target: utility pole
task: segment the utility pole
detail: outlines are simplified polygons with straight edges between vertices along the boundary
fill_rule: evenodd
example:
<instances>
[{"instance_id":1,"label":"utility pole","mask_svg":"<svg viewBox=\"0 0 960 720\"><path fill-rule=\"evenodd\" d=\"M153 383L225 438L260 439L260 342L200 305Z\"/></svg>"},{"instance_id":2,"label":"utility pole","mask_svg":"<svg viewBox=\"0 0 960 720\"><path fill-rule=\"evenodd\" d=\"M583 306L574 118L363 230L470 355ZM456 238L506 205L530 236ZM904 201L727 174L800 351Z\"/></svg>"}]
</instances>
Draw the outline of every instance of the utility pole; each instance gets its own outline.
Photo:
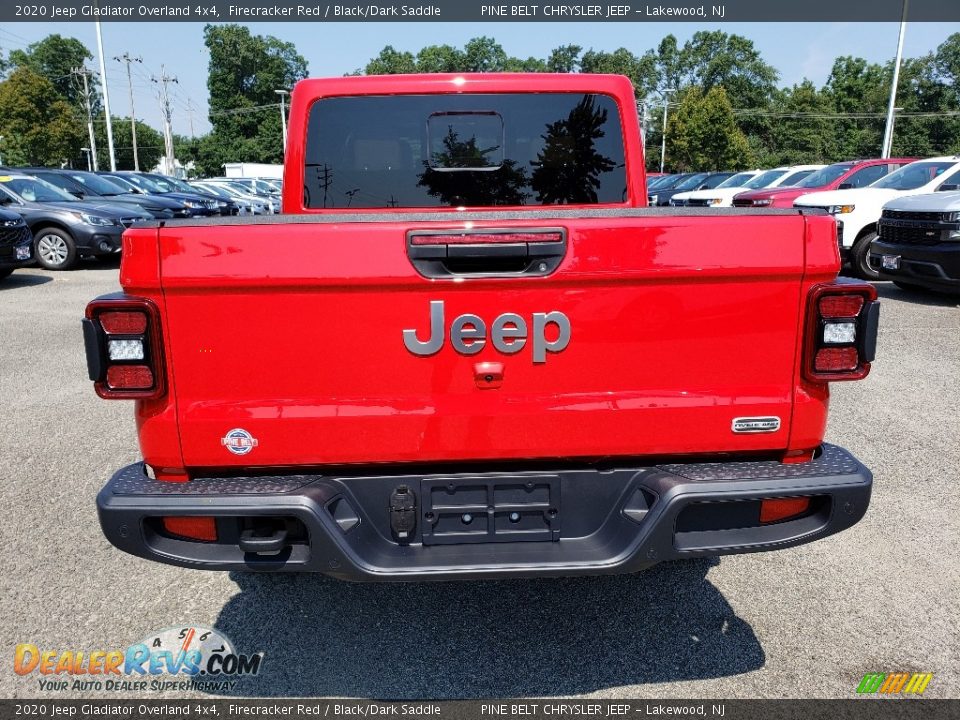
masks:
<instances>
[{"instance_id":1,"label":"utility pole","mask_svg":"<svg viewBox=\"0 0 960 720\"><path fill-rule=\"evenodd\" d=\"M98 164L96 152L96 144L93 124L91 95L88 82L88 76L93 73L84 66L71 69L70 74L82 78L83 92L87 117L87 125L89 141L90 144L88 158L88 166L90 163L90 157L92 154L92 168L94 171L98 170Z\"/></svg>"},{"instance_id":2,"label":"utility pole","mask_svg":"<svg viewBox=\"0 0 960 720\"><path fill-rule=\"evenodd\" d=\"M110 109L106 70L104 57L101 26L100 22L96 20L95 25L99 57L100 75L106 121L106 129L111 173L116 171L116 165Z\"/></svg>"},{"instance_id":3,"label":"utility pole","mask_svg":"<svg viewBox=\"0 0 960 720\"><path fill-rule=\"evenodd\" d=\"M281 123L282 133L283 155L285 158L285 154L287 143L287 129L285 107L285 98L289 91L284 89L278 89L273 91L280 96L280 103Z\"/></svg>"},{"instance_id":4,"label":"utility pole","mask_svg":"<svg viewBox=\"0 0 960 720\"><path fill-rule=\"evenodd\" d=\"M186 109L188 114L190 131L191 139L195 138L193 116L194 111L197 109L193 107L192 99L188 97L187 100L187 107Z\"/></svg>"},{"instance_id":5,"label":"utility pole","mask_svg":"<svg viewBox=\"0 0 960 720\"><path fill-rule=\"evenodd\" d=\"M672 89L663 89L663 115L662 138L661 156L660 167L660 173L664 172L665 157L665 153L667 133L668 101L668 93L672 92Z\"/></svg>"},{"instance_id":6,"label":"utility pole","mask_svg":"<svg viewBox=\"0 0 960 720\"><path fill-rule=\"evenodd\" d=\"M645 99L639 102L641 117L641 122L640 126L642 146L646 155L646 136L648 121L648 111L647 100Z\"/></svg>"},{"instance_id":7,"label":"utility pole","mask_svg":"<svg viewBox=\"0 0 960 720\"><path fill-rule=\"evenodd\" d=\"M82 147L81 150L85 153L87 162L87 170L92 171L93 169L91 163L91 149L87 147Z\"/></svg>"},{"instance_id":8,"label":"utility pole","mask_svg":"<svg viewBox=\"0 0 960 720\"><path fill-rule=\"evenodd\" d=\"M124 52L123 56L119 57L115 56L113 59L118 62L124 62L126 65L130 106L131 129L134 166L135 171L140 171L138 156L136 129L136 118L130 66L132 62L142 63L142 57L131 57L128 52Z\"/></svg>"},{"instance_id":9,"label":"utility pole","mask_svg":"<svg viewBox=\"0 0 960 720\"><path fill-rule=\"evenodd\" d=\"M175 162L171 121L172 115L168 90L169 83L179 83L176 77L167 75L165 68L162 64L160 78L151 78L154 83L160 84L161 88L158 94L164 119L164 133L165 155L164 163L166 174L173 175Z\"/></svg>"},{"instance_id":10,"label":"utility pole","mask_svg":"<svg viewBox=\"0 0 960 720\"><path fill-rule=\"evenodd\" d=\"M909 0L903 0L903 7L899 33L896 57L890 94L881 157L885 159L890 157L892 149L894 118L897 89L899 78L902 54Z\"/></svg>"}]
</instances>

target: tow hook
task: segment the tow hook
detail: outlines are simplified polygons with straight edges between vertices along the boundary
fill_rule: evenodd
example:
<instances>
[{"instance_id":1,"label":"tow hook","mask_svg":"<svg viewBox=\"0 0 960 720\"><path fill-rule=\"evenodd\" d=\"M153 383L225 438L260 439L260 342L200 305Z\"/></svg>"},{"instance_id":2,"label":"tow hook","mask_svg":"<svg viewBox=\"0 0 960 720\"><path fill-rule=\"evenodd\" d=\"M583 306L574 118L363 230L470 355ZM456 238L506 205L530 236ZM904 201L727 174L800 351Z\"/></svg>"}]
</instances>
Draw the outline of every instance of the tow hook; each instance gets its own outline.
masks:
<instances>
[{"instance_id":1,"label":"tow hook","mask_svg":"<svg viewBox=\"0 0 960 720\"><path fill-rule=\"evenodd\" d=\"M390 521L391 529L394 536L399 542L409 542L413 536L416 526L417 507L416 495L408 485L399 485L392 492L389 499Z\"/></svg>"},{"instance_id":2,"label":"tow hook","mask_svg":"<svg viewBox=\"0 0 960 720\"><path fill-rule=\"evenodd\" d=\"M284 550L287 545L287 530L282 528L278 529L267 527L260 527L242 530L238 543L240 549L245 553L262 554L275 554Z\"/></svg>"}]
</instances>

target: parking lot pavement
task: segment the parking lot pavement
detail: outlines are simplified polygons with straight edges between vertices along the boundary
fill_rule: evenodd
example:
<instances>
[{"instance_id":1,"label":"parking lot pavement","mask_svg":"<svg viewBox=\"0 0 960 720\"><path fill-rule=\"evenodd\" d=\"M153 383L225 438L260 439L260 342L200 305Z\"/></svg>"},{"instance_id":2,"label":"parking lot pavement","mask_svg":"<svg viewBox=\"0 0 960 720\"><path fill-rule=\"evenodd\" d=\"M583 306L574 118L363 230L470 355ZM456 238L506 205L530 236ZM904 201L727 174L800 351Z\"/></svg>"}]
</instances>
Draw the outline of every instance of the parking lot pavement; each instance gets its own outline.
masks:
<instances>
[{"instance_id":1,"label":"parking lot pavement","mask_svg":"<svg viewBox=\"0 0 960 720\"><path fill-rule=\"evenodd\" d=\"M584 695L619 697L850 697L864 672L912 671L934 672L926 697L960 697L960 589L958 470L960 466L960 307L956 300L907 293L885 283L879 286L883 302L879 358L867 381L836 386L827 439L849 448L875 471L875 491L867 517L851 530L810 545L779 552L664 565L634 576L550 580L359 586L314 576L205 573L149 563L116 551L102 538L95 513L94 496L113 469L138 458L131 404L98 400L86 378L79 320L88 299L117 288L117 267L92 263L72 272L19 271L0 285L0 478L5 516L0 563L0 591L5 600L0 623L0 697L41 696L36 675L23 679L12 672L13 645L24 642L62 651L124 648L156 630L192 623L216 627L243 653L265 652L262 673L230 690L231 695L319 695L406 698ZM82 697L122 694L68 692Z\"/></svg>"}]
</instances>

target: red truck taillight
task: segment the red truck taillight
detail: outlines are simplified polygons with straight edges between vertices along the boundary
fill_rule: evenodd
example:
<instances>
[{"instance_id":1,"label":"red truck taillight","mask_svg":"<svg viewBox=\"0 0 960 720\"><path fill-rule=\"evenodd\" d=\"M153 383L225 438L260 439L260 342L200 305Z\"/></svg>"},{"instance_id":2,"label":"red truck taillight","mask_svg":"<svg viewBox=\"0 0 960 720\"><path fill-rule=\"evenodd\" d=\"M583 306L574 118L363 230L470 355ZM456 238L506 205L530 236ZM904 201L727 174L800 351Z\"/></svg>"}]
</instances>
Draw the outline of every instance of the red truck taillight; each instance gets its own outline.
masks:
<instances>
[{"instance_id":1,"label":"red truck taillight","mask_svg":"<svg viewBox=\"0 0 960 720\"><path fill-rule=\"evenodd\" d=\"M836 282L815 286L810 292L807 309L805 337L804 376L812 382L858 380L867 376L875 354L879 316L879 305L875 288L868 283L852 282Z\"/></svg>"},{"instance_id":2,"label":"red truck taillight","mask_svg":"<svg viewBox=\"0 0 960 720\"><path fill-rule=\"evenodd\" d=\"M163 369L159 314L154 304L148 299L117 295L96 299L87 306L83 327L89 377L94 381L97 394L106 399L147 399L162 396L165 390L165 374Z\"/></svg>"}]
</instances>

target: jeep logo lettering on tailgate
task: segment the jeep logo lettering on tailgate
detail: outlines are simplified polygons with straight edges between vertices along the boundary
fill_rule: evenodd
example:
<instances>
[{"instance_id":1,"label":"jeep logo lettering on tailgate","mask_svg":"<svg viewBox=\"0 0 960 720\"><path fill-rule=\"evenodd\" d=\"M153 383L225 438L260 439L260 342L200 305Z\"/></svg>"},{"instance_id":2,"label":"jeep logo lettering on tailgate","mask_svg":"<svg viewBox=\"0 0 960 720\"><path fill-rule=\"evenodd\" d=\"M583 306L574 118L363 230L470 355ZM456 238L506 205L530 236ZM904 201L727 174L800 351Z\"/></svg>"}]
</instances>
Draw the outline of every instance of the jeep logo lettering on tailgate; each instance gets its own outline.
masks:
<instances>
[{"instance_id":1,"label":"jeep logo lettering on tailgate","mask_svg":"<svg viewBox=\"0 0 960 720\"><path fill-rule=\"evenodd\" d=\"M495 318L491 326L490 339L495 349L506 354L519 353L525 346L529 337L532 344L533 363L545 363L547 352L558 353L565 349L570 342L571 328L569 318L560 311L532 314L532 327L529 334L526 319L515 313L504 313ZM463 355L474 355L481 351L487 341L487 327L483 319L474 314L463 314L454 319L450 327L450 340L454 350ZM445 338L444 301L430 301L430 329L428 339L424 341L418 339L416 329L404 329L402 333L405 346L411 353L421 356L431 356L442 348ZM548 340L548 329L552 325L555 329L555 339Z\"/></svg>"}]
</instances>

